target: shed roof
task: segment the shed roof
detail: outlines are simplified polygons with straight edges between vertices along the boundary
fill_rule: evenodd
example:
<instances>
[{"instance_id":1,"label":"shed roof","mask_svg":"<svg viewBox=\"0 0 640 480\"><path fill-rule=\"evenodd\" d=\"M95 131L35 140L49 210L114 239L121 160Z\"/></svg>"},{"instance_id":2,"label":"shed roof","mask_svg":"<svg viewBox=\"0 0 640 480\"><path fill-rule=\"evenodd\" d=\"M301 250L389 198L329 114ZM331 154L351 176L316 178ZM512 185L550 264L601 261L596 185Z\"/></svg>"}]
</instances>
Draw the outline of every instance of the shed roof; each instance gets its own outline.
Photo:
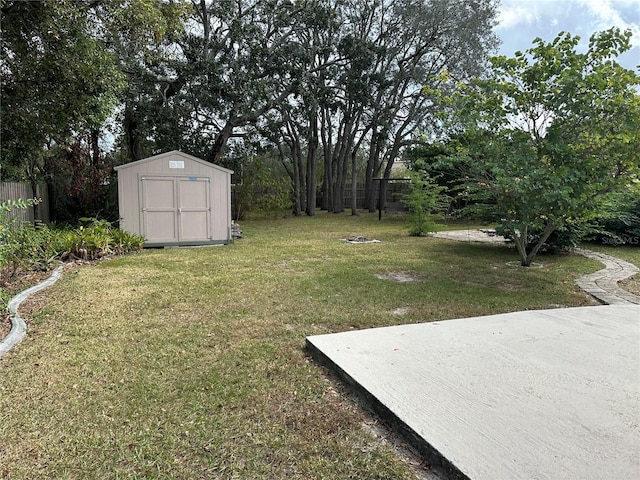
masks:
<instances>
[{"instance_id":1,"label":"shed roof","mask_svg":"<svg viewBox=\"0 0 640 480\"><path fill-rule=\"evenodd\" d=\"M116 171L124 169L152 161L164 158L175 157L181 157L200 164L231 174L233 173L233 171L220 166L182 152L176 150L160 154L122 165L114 167Z\"/></svg>"}]
</instances>

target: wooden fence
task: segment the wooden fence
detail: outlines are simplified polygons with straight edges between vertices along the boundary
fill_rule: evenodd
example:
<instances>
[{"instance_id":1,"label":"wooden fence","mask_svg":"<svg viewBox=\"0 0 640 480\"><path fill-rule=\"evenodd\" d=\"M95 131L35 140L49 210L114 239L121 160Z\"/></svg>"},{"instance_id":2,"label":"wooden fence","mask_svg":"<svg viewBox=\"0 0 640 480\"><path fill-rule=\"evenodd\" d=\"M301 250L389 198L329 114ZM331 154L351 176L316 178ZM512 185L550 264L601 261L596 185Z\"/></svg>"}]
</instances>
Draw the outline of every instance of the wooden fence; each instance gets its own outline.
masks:
<instances>
[{"instance_id":1,"label":"wooden fence","mask_svg":"<svg viewBox=\"0 0 640 480\"><path fill-rule=\"evenodd\" d=\"M9 214L9 218L33 223L37 220L43 223L49 223L50 219L49 214L49 201L47 188L45 184L39 184L36 188L36 192L33 192L31 185L27 183L0 182L0 203L10 200L37 198L41 200L39 204L33 208L23 209L14 209Z\"/></svg>"},{"instance_id":2,"label":"wooden fence","mask_svg":"<svg viewBox=\"0 0 640 480\"><path fill-rule=\"evenodd\" d=\"M410 190L409 183L405 180L390 179L387 184L384 206L385 209L396 211L407 211L402 201L404 197ZM365 208L365 187L364 183L358 183L357 188L357 207L361 209ZM344 209L351 208L352 191L349 184L345 193ZM379 181L375 181L374 184L376 203L376 207L378 204L378 197Z\"/></svg>"}]
</instances>

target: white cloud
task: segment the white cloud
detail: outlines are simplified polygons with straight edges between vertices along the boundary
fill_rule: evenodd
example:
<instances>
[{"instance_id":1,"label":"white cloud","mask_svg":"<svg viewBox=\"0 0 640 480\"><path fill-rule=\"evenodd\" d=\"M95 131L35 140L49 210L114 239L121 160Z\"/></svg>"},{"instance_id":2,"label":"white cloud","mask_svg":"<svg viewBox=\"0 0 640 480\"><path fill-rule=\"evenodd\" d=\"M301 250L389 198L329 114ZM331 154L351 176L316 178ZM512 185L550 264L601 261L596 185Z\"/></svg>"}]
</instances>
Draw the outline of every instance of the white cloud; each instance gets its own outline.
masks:
<instances>
[{"instance_id":1,"label":"white cloud","mask_svg":"<svg viewBox=\"0 0 640 480\"><path fill-rule=\"evenodd\" d=\"M529 25L537 23L538 18L536 9L529 6L523 6L522 2L504 1L500 4L498 16L498 25L494 28L497 30L507 30L523 24Z\"/></svg>"},{"instance_id":2,"label":"white cloud","mask_svg":"<svg viewBox=\"0 0 640 480\"><path fill-rule=\"evenodd\" d=\"M593 22L595 26L600 29L606 29L615 26L624 29L631 29L634 36L640 35L640 1L628 1L594 0L581 0L581 4L587 7L589 11L594 17ZM623 18L621 11L621 7L633 8L635 5L636 9L636 19L628 21Z\"/></svg>"},{"instance_id":3,"label":"white cloud","mask_svg":"<svg viewBox=\"0 0 640 480\"><path fill-rule=\"evenodd\" d=\"M633 48L619 57L619 61L628 68L635 69L640 62L640 0L501 0L498 12L498 25L493 29L503 42L499 52L510 56L515 51L529 48L533 39L539 37L546 41L552 41L560 31L569 32L573 35L578 35L582 38L577 50L586 51L589 38L594 32L616 27L623 30L630 29L633 35L631 41Z\"/></svg>"}]
</instances>

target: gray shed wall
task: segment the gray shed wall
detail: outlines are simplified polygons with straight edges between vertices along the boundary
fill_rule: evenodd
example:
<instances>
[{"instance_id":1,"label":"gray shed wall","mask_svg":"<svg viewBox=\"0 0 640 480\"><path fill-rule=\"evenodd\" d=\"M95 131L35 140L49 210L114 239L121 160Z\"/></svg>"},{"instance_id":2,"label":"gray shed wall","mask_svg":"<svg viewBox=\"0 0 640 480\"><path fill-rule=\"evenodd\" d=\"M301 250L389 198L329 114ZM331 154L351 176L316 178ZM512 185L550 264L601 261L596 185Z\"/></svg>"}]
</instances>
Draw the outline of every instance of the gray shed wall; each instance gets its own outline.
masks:
<instances>
[{"instance_id":1,"label":"gray shed wall","mask_svg":"<svg viewBox=\"0 0 640 480\"><path fill-rule=\"evenodd\" d=\"M225 243L230 242L231 210L231 171L181 152L173 151L117 167L120 228L131 233L145 236L147 246L191 245Z\"/></svg>"}]
</instances>

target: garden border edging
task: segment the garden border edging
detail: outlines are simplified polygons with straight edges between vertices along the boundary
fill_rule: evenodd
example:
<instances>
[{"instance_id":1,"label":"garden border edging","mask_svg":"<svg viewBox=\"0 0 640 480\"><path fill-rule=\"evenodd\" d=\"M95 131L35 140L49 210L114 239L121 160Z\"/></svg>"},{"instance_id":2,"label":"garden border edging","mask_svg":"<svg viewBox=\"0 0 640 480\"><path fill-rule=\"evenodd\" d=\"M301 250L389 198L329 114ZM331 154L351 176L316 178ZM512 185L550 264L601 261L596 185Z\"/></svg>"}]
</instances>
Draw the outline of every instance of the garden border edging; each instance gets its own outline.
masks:
<instances>
[{"instance_id":1,"label":"garden border edging","mask_svg":"<svg viewBox=\"0 0 640 480\"><path fill-rule=\"evenodd\" d=\"M8 307L11 324L11 329L9 333L0 343L0 358L23 340L26 335L27 327L25 322L18 314L18 309L22 302L29 296L52 285L61 278L62 272L65 265L61 265L54 270L49 278L38 284L25 290L12 298L8 303Z\"/></svg>"}]
</instances>

